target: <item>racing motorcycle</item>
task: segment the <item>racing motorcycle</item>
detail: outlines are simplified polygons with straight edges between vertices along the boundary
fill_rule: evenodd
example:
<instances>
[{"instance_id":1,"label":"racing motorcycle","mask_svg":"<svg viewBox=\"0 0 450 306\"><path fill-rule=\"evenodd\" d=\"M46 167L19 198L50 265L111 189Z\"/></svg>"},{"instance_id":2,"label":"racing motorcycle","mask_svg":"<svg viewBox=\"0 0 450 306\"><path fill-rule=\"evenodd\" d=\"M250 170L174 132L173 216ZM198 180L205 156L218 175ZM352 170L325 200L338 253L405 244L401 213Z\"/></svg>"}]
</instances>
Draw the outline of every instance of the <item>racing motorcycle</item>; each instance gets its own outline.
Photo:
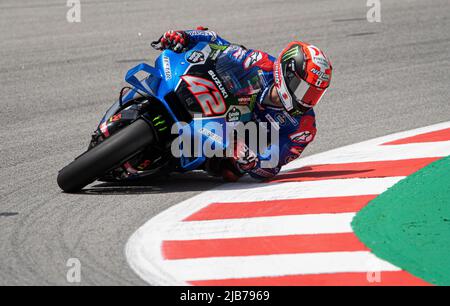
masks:
<instances>
[{"instance_id":1,"label":"racing motorcycle","mask_svg":"<svg viewBox=\"0 0 450 306\"><path fill-rule=\"evenodd\" d=\"M172 144L179 134L173 132L173 126L179 131L178 125L190 126L193 137L203 143L208 140L224 150L228 145L227 140L206 127L211 121L224 127L224 134L228 122L247 122L251 119L257 93L262 88L261 79L258 75L240 76L238 71L233 68L229 54L244 51L243 47L235 45L225 46L201 42L194 47L179 53L169 50L164 50L155 61L154 68L144 62L126 72L125 81L130 85L122 88L118 100L106 112L93 134L88 150L58 172L57 183L64 192L76 192L96 180L109 182L114 181L124 181L174 172L184 172L204 168L206 156L175 156L172 151Z\"/></svg>"}]
</instances>

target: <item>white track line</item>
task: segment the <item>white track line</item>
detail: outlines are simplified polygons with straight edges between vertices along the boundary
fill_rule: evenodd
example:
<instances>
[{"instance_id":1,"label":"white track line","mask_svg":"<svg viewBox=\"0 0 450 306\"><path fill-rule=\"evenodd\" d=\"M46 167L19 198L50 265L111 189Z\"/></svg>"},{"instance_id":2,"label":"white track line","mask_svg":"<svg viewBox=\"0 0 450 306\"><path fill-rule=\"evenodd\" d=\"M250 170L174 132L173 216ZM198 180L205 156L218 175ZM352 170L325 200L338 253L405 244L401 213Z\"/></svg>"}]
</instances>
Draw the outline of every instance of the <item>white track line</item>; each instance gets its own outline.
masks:
<instances>
[{"instance_id":1,"label":"white track line","mask_svg":"<svg viewBox=\"0 0 450 306\"><path fill-rule=\"evenodd\" d=\"M319 274L326 273L353 272L368 272L399 271L400 269L386 262L379 259L371 253L366 251L360 252L338 252L303 254L294 254L251 256L211 258L201 259L188 259L165 261L162 268L171 274L175 274L182 279L188 279L193 281L202 280L260 277L269 275L271 276Z\"/></svg>"},{"instance_id":2,"label":"white track line","mask_svg":"<svg viewBox=\"0 0 450 306\"><path fill-rule=\"evenodd\" d=\"M211 203L211 198L207 198L209 194L214 194L214 202L237 202L260 201L305 198L351 196L373 194L377 194L382 192L405 177L389 177L387 178L373 178L361 179L359 178L326 180L326 185L323 180L299 182L274 183L264 184L259 183L250 185L246 184L240 184L237 186L226 185L213 191L202 194L198 196L197 200ZM221 193L217 194L218 190Z\"/></svg>"},{"instance_id":3,"label":"white track line","mask_svg":"<svg viewBox=\"0 0 450 306\"><path fill-rule=\"evenodd\" d=\"M341 213L337 214L292 215L288 216L264 217L241 219L218 220L208 221L200 221L180 222L168 228L160 237L166 240L185 240L208 239L237 238L275 236L286 235L309 234L348 233L353 231L350 224L356 213Z\"/></svg>"},{"instance_id":4,"label":"white track line","mask_svg":"<svg viewBox=\"0 0 450 306\"><path fill-rule=\"evenodd\" d=\"M140 277L151 284L162 285L185 285L187 281L212 279L286 275L312 273L387 271L397 271L397 268L379 259L367 252L348 252L253 256L165 260L162 255L161 244L165 239L188 239L236 237L267 235L350 231L351 214L310 215L255 218L232 220L218 220L181 222L187 217L214 202L237 202L303 198L380 194L403 178L401 177L390 178L344 179L303 182L256 184L247 179L235 184L227 184L201 194L174 206L151 219L131 236L126 246L126 256L130 265ZM307 157L293 162L283 168L283 172L309 165L404 159L430 157L439 157L450 155L450 141L433 143L380 146L380 144L424 133L450 128L450 121L431 126L382 137Z\"/></svg>"}]
</instances>

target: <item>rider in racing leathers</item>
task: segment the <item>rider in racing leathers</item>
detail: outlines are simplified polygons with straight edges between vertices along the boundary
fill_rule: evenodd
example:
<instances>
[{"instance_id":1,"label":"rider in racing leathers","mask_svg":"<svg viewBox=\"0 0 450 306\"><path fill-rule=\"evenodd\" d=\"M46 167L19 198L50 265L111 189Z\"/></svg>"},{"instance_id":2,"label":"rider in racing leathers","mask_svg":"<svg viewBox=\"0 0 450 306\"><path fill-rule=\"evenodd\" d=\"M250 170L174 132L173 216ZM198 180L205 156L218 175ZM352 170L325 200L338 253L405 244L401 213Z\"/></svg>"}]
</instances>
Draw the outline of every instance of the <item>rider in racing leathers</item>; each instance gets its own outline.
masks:
<instances>
[{"instance_id":1,"label":"rider in racing leathers","mask_svg":"<svg viewBox=\"0 0 450 306\"><path fill-rule=\"evenodd\" d=\"M253 115L255 121L278 125L279 132L278 165L271 168L261 168L261 161L267 157L250 152L245 144L236 152L235 157L219 164L207 165L209 172L219 173L227 180L236 182L245 172L258 179L267 179L276 175L282 166L298 158L306 147L314 138L316 134L315 114L312 108L318 103L331 82L332 65L326 55L317 47L303 42L297 41L292 42L275 58L262 51L247 49L242 46L232 44L220 37L216 33L205 28L200 27L195 30L179 31L168 31L155 43L159 43L159 49L170 49L176 52L181 52L194 46L199 42L207 42L222 46L230 46L230 58L236 62L243 73L254 70L264 77L264 85L258 95Z\"/></svg>"}]
</instances>

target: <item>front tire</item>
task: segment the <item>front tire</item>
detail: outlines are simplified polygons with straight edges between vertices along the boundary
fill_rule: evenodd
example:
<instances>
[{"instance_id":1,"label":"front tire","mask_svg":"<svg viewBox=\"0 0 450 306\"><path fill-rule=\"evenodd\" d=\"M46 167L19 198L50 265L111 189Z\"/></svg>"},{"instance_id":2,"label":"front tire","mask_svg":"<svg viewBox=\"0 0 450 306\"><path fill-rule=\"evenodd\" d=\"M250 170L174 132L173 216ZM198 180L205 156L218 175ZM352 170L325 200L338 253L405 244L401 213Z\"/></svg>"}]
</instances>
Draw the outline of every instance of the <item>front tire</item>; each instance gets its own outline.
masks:
<instances>
[{"instance_id":1,"label":"front tire","mask_svg":"<svg viewBox=\"0 0 450 306\"><path fill-rule=\"evenodd\" d=\"M138 152L150 145L155 141L155 134L152 126L143 119L139 119L80 156L67 166L60 170L57 178L57 182L59 186L64 192L71 193L79 191L84 187L103 175L108 171L118 166Z\"/></svg>"}]
</instances>

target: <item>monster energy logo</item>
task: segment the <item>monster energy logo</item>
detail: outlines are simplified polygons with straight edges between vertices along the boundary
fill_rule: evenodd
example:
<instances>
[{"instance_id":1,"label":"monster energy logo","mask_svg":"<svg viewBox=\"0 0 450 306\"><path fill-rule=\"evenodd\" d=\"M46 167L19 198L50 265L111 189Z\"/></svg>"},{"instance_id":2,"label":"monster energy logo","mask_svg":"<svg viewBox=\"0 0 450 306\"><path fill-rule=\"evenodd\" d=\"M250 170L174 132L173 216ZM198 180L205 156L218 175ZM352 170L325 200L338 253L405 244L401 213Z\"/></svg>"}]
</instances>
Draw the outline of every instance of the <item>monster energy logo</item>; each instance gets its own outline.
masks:
<instances>
[{"instance_id":1,"label":"monster energy logo","mask_svg":"<svg viewBox=\"0 0 450 306\"><path fill-rule=\"evenodd\" d=\"M225 51L229 46L223 46L215 44L209 44L210 48L213 50Z\"/></svg>"},{"instance_id":2,"label":"monster energy logo","mask_svg":"<svg viewBox=\"0 0 450 306\"><path fill-rule=\"evenodd\" d=\"M287 51L282 57L283 61L287 61L299 54L299 46L297 46Z\"/></svg>"},{"instance_id":3,"label":"monster energy logo","mask_svg":"<svg viewBox=\"0 0 450 306\"><path fill-rule=\"evenodd\" d=\"M165 121L162 117L161 115L158 116L152 119L153 124L156 129L160 132L161 132L167 129L168 128Z\"/></svg>"}]
</instances>

